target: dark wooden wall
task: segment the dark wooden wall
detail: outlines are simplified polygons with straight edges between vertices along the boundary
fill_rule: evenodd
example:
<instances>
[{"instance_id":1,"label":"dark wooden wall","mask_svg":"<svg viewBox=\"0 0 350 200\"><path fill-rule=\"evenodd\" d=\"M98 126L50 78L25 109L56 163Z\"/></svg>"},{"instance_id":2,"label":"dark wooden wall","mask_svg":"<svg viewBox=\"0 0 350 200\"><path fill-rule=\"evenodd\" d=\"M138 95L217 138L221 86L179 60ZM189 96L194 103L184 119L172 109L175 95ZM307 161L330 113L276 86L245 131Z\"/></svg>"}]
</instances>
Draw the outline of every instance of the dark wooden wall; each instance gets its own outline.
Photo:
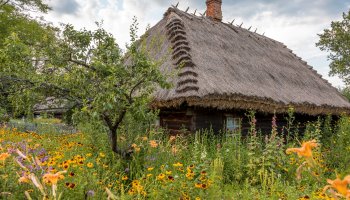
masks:
<instances>
[{"instance_id":1,"label":"dark wooden wall","mask_svg":"<svg viewBox=\"0 0 350 200\"><path fill-rule=\"evenodd\" d=\"M196 130L203 130L208 129L206 130L212 129L214 133L218 133L223 129L224 123L224 116L222 112L218 112L217 110L205 109L196 109L194 110L195 116L195 126Z\"/></svg>"},{"instance_id":2,"label":"dark wooden wall","mask_svg":"<svg viewBox=\"0 0 350 200\"><path fill-rule=\"evenodd\" d=\"M248 112L244 110L221 110L200 108L190 107L184 107L176 109L165 109L160 111L160 125L168 130L172 134L187 132L194 132L198 130L208 130L212 129L215 134L219 133L225 129L225 115L231 115L234 117L241 118L241 130L243 135L247 134L250 127L249 120L246 114ZM255 115L256 121L257 119L256 126L257 130L265 134L269 134L271 130L273 114L267 113L261 113L257 112ZM301 132L304 127L304 124L308 121L312 121L317 120L317 117L313 116L297 114L295 116L295 123L300 123ZM288 125L286 120L287 114L276 114L277 120L276 120L279 131L282 127Z\"/></svg>"},{"instance_id":3,"label":"dark wooden wall","mask_svg":"<svg viewBox=\"0 0 350 200\"><path fill-rule=\"evenodd\" d=\"M193 113L192 113L186 109L170 109L166 110L161 110L160 115L159 113L160 122L160 126L168 130L171 134L175 134L180 133L186 130L189 131L194 132L195 130L195 126L194 128L195 123L193 122L194 118Z\"/></svg>"}]
</instances>

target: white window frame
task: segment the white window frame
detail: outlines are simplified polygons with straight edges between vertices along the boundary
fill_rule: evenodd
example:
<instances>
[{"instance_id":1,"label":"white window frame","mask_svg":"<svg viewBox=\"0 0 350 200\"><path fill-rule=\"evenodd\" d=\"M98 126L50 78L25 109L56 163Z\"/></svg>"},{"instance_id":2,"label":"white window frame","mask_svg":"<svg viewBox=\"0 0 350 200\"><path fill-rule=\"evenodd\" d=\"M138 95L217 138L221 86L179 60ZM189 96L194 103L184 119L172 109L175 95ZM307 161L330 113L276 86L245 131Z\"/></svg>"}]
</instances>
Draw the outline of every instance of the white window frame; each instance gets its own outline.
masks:
<instances>
[{"instance_id":1,"label":"white window frame","mask_svg":"<svg viewBox=\"0 0 350 200\"><path fill-rule=\"evenodd\" d=\"M240 129L241 127L241 118L237 117L235 117L232 115L225 115L225 129L228 131L235 131ZM230 120L231 122L228 121Z\"/></svg>"}]
</instances>

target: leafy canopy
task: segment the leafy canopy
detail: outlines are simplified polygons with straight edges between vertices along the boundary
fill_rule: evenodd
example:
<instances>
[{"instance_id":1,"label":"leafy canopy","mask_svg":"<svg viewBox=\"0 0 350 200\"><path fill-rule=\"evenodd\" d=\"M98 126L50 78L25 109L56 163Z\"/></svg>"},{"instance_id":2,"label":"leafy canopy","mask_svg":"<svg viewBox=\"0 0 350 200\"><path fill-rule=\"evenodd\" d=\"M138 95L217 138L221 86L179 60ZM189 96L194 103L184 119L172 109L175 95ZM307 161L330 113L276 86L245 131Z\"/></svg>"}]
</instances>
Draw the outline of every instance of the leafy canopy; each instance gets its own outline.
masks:
<instances>
[{"instance_id":1,"label":"leafy canopy","mask_svg":"<svg viewBox=\"0 0 350 200\"><path fill-rule=\"evenodd\" d=\"M97 23L98 27L95 31L81 30L75 30L73 26L67 24L63 30L56 33L57 37L47 37L40 43L40 47L32 44L26 44L17 34L13 34L5 40L4 47L0 52L0 61L7 64L0 69L0 79L7 81L11 87L10 101L19 110L31 112L34 105L40 101L44 102L48 97L61 100L60 104L64 105L66 109L73 110L79 119L100 121L108 128L111 140L112 150L118 153L123 153L117 146L117 132L126 114L136 117L145 116L147 112L152 112L146 109L156 87L168 87L166 80L158 68L159 63L150 60L145 50L144 41L137 39L137 22L135 18L130 30L131 42L125 53L120 49L114 37L108 33Z\"/></svg>"},{"instance_id":2,"label":"leafy canopy","mask_svg":"<svg viewBox=\"0 0 350 200\"><path fill-rule=\"evenodd\" d=\"M330 75L339 75L339 77L343 79L347 86L350 84L350 9L347 13L343 13L343 17L342 21L335 21L331 23L331 29L325 29L323 33L319 34L320 38L319 42L316 44L321 50L325 51L330 52L328 57L331 61L330 68L331 68Z\"/></svg>"},{"instance_id":3,"label":"leafy canopy","mask_svg":"<svg viewBox=\"0 0 350 200\"><path fill-rule=\"evenodd\" d=\"M42 1L1 1L0 3L0 51L3 53L10 49L5 50L5 48L16 48L13 46L9 46L11 41L16 41L22 43L22 47L27 49L16 52L16 49L11 49L18 55L12 55L12 59L18 59L15 57L30 56L26 52L32 51L31 54L35 54L38 56L33 56L33 62L35 57L40 57L39 54L40 50L48 40L55 38L55 29L39 21L32 18L28 15L16 5L20 5L23 7L28 7L42 11L44 11L47 6L42 3ZM0 81L0 109L4 112L12 113L14 112L11 100L13 92L21 92L23 88L15 91L11 83L8 79L4 79L3 75ZM29 63L17 62L12 62L10 58L6 55L3 55L0 59L0 70L4 73L9 70L9 67L16 70L16 64L25 65ZM23 99L23 101L28 101L28 99ZM25 61L28 62L30 58Z\"/></svg>"},{"instance_id":4,"label":"leafy canopy","mask_svg":"<svg viewBox=\"0 0 350 200\"><path fill-rule=\"evenodd\" d=\"M0 0L0 10L7 6L11 6L22 12L25 11L37 11L46 13L47 12L51 9L47 4L42 1L44 0Z\"/></svg>"}]
</instances>

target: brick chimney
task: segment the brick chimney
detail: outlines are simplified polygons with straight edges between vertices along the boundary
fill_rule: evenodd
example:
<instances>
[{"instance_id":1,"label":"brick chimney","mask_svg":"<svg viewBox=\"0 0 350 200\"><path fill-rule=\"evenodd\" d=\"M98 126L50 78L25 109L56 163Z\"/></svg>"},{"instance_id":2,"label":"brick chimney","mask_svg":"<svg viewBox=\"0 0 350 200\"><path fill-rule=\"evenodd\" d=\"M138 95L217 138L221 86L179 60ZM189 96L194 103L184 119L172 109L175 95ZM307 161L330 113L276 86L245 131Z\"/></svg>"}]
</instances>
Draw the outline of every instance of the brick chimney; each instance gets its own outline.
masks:
<instances>
[{"instance_id":1,"label":"brick chimney","mask_svg":"<svg viewBox=\"0 0 350 200\"><path fill-rule=\"evenodd\" d=\"M222 4L222 0L206 0L207 8L207 9L206 13L207 17L211 18L217 21L222 21L222 12L221 8Z\"/></svg>"}]
</instances>

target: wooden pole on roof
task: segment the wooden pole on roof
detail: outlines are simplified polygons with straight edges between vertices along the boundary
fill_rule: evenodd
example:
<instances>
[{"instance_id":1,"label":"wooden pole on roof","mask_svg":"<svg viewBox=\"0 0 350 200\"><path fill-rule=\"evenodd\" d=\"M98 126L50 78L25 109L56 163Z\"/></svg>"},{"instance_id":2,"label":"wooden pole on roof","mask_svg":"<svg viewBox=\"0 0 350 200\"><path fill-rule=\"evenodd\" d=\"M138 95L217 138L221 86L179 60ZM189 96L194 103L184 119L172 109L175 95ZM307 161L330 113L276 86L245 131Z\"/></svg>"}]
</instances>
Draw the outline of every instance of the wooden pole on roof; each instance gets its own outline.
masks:
<instances>
[{"instance_id":1,"label":"wooden pole on roof","mask_svg":"<svg viewBox=\"0 0 350 200\"><path fill-rule=\"evenodd\" d=\"M185 12L187 13L189 9L189 8L188 6Z\"/></svg>"},{"instance_id":2,"label":"wooden pole on roof","mask_svg":"<svg viewBox=\"0 0 350 200\"><path fill-rule=\"evenodd\" d=\"M233 24L235 20L234 18L231 23L230 21L230 25L234 25Z\"/></svg>"},{"instance_id":3,"label":"wooden pole on roof","mask_svg":"<svg viewBox=\"0 0 350 200\"><path fill-rule=\"evenodd\" d=\"M257 27L254 32L255 34L257 31Z\"/></svg>"},{"instance_id":4,"label":"wooden pole on roof","mask_svg":"<svg viewBox=\"0 0 350 200\"><path fill-rule=\"evenodd\" d=\"M248 29L248 32L252 27L251 25Z\"/></svg>"},{"instance_id":5,"label":"wooden pole on roof","mask_svg":"<svg viewBox=\"0 0 350 200\"><path fill-rule=\"evenodd\" d=\"M195 10L193 15L196 15L197 9Z\"/></svg>"},{"instance_id":6,"label":"wooden pole on roof","mask_svg":"<svg viewBox=\"0 0 350 200\"><path fill-rule=\"evenodd\" d=\"M172 7L177 8L179 4L179 2L174 6L173 4Z\"/></svg>"},{"instance_id":7,"label":"wooden pole on roof","mask_svg":"<svg viewBox=\"0 0 350 200\"><path fill-rule=\"evenodd\" d=\"M241 28L243 24L243 22L238 26Z\"/></svg>"}]
</instances>

